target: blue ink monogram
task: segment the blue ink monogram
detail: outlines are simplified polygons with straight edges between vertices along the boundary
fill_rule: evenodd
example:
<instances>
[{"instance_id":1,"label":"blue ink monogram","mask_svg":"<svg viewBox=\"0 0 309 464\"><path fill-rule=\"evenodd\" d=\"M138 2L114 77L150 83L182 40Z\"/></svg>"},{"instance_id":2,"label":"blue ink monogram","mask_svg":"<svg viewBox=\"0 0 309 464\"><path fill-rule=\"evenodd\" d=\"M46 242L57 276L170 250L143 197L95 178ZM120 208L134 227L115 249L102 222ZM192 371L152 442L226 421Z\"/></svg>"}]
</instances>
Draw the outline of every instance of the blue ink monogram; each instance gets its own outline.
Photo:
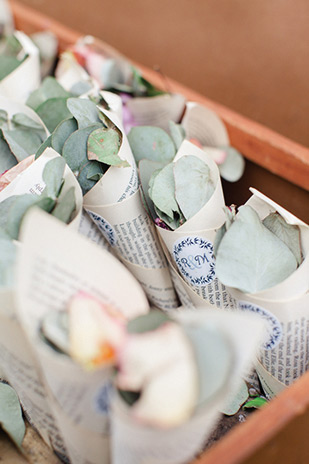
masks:
<instances>
[{"instance_id":1,"label":"blue ink monogram","mask_svg":"<svg viewBox=\"0 0 309 464\"><path fill-rule=\"evenodd\" d=\"M213 244L201 237L186 237L175 242L173 249L173 256L180 272L193 286L203 286L208 284L214 280L215 276L215 260L213 254Z\"/></svg>"}]
</instances>

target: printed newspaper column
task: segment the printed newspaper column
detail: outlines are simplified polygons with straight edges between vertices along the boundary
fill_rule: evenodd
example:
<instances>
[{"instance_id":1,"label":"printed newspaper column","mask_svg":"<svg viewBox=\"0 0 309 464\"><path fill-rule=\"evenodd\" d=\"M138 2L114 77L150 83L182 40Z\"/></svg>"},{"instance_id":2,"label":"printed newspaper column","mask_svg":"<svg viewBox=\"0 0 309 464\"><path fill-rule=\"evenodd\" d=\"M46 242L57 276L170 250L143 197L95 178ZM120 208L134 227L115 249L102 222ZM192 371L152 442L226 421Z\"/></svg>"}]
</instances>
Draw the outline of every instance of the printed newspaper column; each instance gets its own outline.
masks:
<instances>
[{"instance_id":1,"label":"printed newspaper column","mask_svg":"<svg viewBox=\"0 0 309 464\"><path fill-rule=\"evenodd\" d=\"M40 84L40 66L39 51L32 41L27 35L20 31L15 31L14 36L21 45L23 50L22 50L25 55L25 59L19 66L3 79L0 82L0 95L14 99L20 102L25 102L32 91L38 88Z\"/></svg>"},{"instance_id":2,"label":"printed newspaper column","mask_svg":"<svg viewBox=\"0 0 309 464\"><path fill-rule=\"evenodd\" d=\"M299 377L308 369L309 357L309 286L308 278L309 272L309 227L303 222L264 195L254 189L250 189L253 195L247 202L259 215L262 220L269 214L277 211L288 223L299 226L300 230L302 251L304 260L300 266L287 279L273 287L257 293L252 294L244 293L235 289L229 289L232 294L238 301L238 305L241 310L255 313L267 322L268 329L267 336L256 365L256 369L264 389L269 397L273 397Z\"/></svg>"},{"instance_id":3,"label":"printed newspaper column","mask_svg":"<svg viewBox=\"0 0 309 464\"><path fill-rule=\"evenodd\" d=\"M204 351L209 354L209 359L203 359L203 367L206 373L208 394L207 399L196 407L195 412L189 420L175 427L163 428L147 425L133 417L129 407L119 395L115 395L112 407L112 464L134 464L138 463L165 464L186 464L199 453L218 420L230 394L236 393L242 378L250 369L259 347L262 336L264 325L255 317L243 318L244 314L221 311L206 310L202 308L198 311L184 310L173 315L179 321L184 331L199 327L201 335L208 345Z\"/></svg>"},{"instance_id":4,"label":"printed newspaper column","mask_svg":"<svg viewBox=\"0 0 309 464\"><path fill-rule=\"evenodd\" d=\"M65 462L67 462L67 452L53 414L48 403L47 397L44 385L41 379L41 373L36 358L16 316L14 292L13 288L0 288L0 366L3 370L5 379L10 383L17 393L28 420L36 429L47 444L52 447L59 457Z\"/></svg>"},{"instance_id":5,"label":"printed newspaper column","mask_svg":"<svg viewBox=\"0 0 309 464\"><path fill-rule=\"evenodd\" d=\"M214 192L208 202L203 206L201 210L174 231L156 227L164 246L170 266L174 269L173 278L178 280L179 296L183 304L188 304L188 296L194 307L205 305L206 302L217 307L228 308L235 306L235 301L230 296L225 287L218 281L215 271L215 259L213 255L213 243L217 231L225 221L223 193L218 168L208 153L200 149L188 141L184 141L180 147L174 159L176 161L186 155L192 155L198 157L208 165L215 188Z\"/></svg>"},{"instance_id":6,"label":"printed newspaper column","mask_svg":"<svg viewBox=\"0 0 309 464\"><path fill-rule=\"evenodd\" d=\"M143 290L128 270L112 255L66 227L59 221L41 211L31 209L23 222L21 234L22 243L17 270L17 298L19 318L26 332L32 347L35 351L40 363L49 397L50 405L56 417L66 445L72 464L100 464L109 462L109 400L111 368L94 372L84 370L65 354L57 352L43 341L40 335L40 326L45 315L53 311L62 311L66 309L71 298L81 291L94 297L103 303L110 304L127 319L148 312L148 302Z\"/></svg>"},{"instance_id":7,"label":"printed newspaper column","mask_svg":"<svg viewBox=\"0 0 309 464\"><path fill-rule=\"evenodd\" d=\"M178 303L164 254L159 243L155 228L142 203L139 189L136 165L127 138L121 129L123 139L119 154L120 158L128 161L130 166L125 168L110 167L101 179L84 197L84 208L98 227L118 256L139 281L143 287L152 304L159 308L167 310L177 307ZM109 112L108 116L119 128L119 122L114 114Z\"/></svg>"},{"instance_id":8,"label":"printed newspaper column","mask_svg":"<svg viewBox=\"0 0 309 464\"><path fill-rule=\"evenodd\" d=\"M46 184L43 179L43 172L46 165L50 160L60 156L56 151L51 148L47 148L39 158L31 163L29 167L23 171L8 185L0 192L0 202L14 195L19 195L27 193L40 196L44 190ZM59 202L63 199L67 192L73 187L76 207L71 220L68 226L71 228L78 229L82 212L82 193L79 185L74 175L68 166L66 164L63 176L64 182L60 195L58 198Z\"/></svg>"}]
</instances>

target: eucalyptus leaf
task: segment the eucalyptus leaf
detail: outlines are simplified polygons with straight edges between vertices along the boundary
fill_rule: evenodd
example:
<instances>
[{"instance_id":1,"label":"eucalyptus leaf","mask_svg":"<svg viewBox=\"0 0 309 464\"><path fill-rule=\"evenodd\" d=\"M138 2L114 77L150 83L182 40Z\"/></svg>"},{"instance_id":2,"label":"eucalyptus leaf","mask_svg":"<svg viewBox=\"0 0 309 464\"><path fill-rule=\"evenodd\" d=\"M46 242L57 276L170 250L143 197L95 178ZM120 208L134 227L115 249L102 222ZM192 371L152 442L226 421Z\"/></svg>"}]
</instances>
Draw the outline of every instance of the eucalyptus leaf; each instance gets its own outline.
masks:
<instances>
[{"instance_id":1,"label":"eucalyptus leaf","mask_svg":"<svg viewBox=\"0 0 309 464\"><path fill-rule=\"evenodd\" d=\"M155 211L157 216L162 220L164 224L170 228L170 229L175 230L182 225L185 221L185 219L181 212L182 211L176 212L174 212L173 217L173 218L170 217L156 207L155 206Z\"/></svg>"},{"instance_id":2,"label":"eucalyptus leaf","mask_svg":"<svg viewBox=\"0 0 309 464\"><path fill-rule=\"evenodd\" d=\"M0 175L11 168L17 164L17 162L16 158L12 153L6 141L0 136Z\"/></svg>"},{"instance_id":3,"label":"eucalyptus leaf","mask_svg":"<svg viewBox=\"0 0 309 464\"><path fill-rule=\"evenodd\" d=\"M45 315L41 325L41 332L46 339L50 345L55 346L58 351L68 354L70 350L69 333L69 322L68 313L65 311L50 311Z\"/></svg>"},{"instance_id":4,"label":"eucalyptus leaf","mask_svg":"<svg viewBox=\"0 0 309 464\"><path fill-rule=\"evenodd\" d=\"M132 66L132 70L133 76L132 85L135 96L144 96L151 97L165 94L166 92L162 91L158 89L141 75L140 71L136 68Z\"/></svg>"},{"instance_id":5,"label":"eucalyptus leaf","mask_svg":"<svg viewBox=\"0 0 309 464\"><path fill-rule=\"evenodd\" d=\"M292 252L297 260L297 264L300 265L302 261L301 243L300 230L297 225L288 224L285 220L279 213L275 212L268 215L263 221L263 225L273 233L281 240L285 243Z\"/></svg>"},{"instance_id":6,"label":"eucalyptus leaf","mask_svg":"<svg viewBox=\"0 0 309 464\"><path fill-rule=\"evenodd\" d=\"M57 126L52 135L51 144L55 151L57 151L60 155L62 152L62 150L65 142L71 134L77 130L78 128L76 120L74 118L70 118L64 120Z\"/></svg>"},{"instance_id":7,"label":"eucalyptus leaf","mask_svg":"<svg viewBox=\"0 0 309 464\"><path fill-rule=\"evenodd\" d=\"M34 205L38 200L38 196L30 194L25 194L23 195L15 195L7 198L0 203L0 226L11 238L16 239L18 238L19 230L21 221L28 208Z\"/></svg>"},{"instance_id":8,"label":"eucalyptus leaf","mask_svg":"<svg viewBox=\"0 0 309 464\"><path fill-rule=\"evenodd\" d=\"M149 195L153 202L156 207L172 219L174 216L174 212L176 212L180 215L179 207L175 199L175 186L173 168L173 163L171 163L166 166L157 174L155 176L152 186L150 184Z\"/></svg>"},{"instance_id":9,"label":"eucalyptus leaf","mask_svg":"<svg viewBox=\"0 0 309 464\"><path fill-rule=\"evenodd\" d=\"M223 208L227 219L226 220L225 224L222 225L218 230L216 234L214 242L213 249L214 256L218 255L217 254L217 251L221 242L222 239L226 232L232 224L234 222L236 215L236 205L232 205L229 207L226 206Z\"/></svg>"},{"instance_id":10,"label":"eucalyptus leaf","mask_svg":"<svg viewBox=\"0 0 309 464\"><path fill-rule=\"evenodd\" d=\"M100 176L100 170L102 174L101 178L104 172L104 167L101 163L94 161L88 161L87 163L82 166L77 176L77 178L84 196L97 182L98 176ZM92 165L96 164L96 168Z\"/></svg>"},{"instance_id":11,"label":"eucalyptus leaf","mask_svg":"<svg viewBox=\"0 0 309 464\"><path fill-rule=\"evenodd\" d=\"M228 396L227 401L223 409L221 409L221 412L226 415L230 416L236 414L244 403L246 402L249 396L248 388L246 382L242 380L240 386L236 392L237 393L233 392L233 394Z\"/></svg>"},{"instance_id":12,"label":"eucalyptus leaf","mask_svg":"<svg viewBox=\"0 0 309 464\"><path fill-rule=\"evenodd\" d=\"M4 127L7 128L8 121L9 119L7 111L3 110L5 109L0 109L0 127Z\"/></svg>"},{"instance_id":13,"label":"eucalyptus leaf","mask_svg":"<svg viewBox=\"0 0 309 464\"><path fill-rule=\"evenodd\" d=\"M216 265L216 274L220 281L225 285L237 288L246 293L255 293L273 287L281 282L294 272L297 267L297 261L293 254L287 246L263 225L255 211L249 206L245 205L240 208L235 220L223 237L217 252Z\"/></svg>"},{"instance_id":14,"label":"eucalyptus leaf","mask_svg":"<svg viewBox=\"0 0 309 464\"><path fill-rule=\"evenodd\" d=\"M96 160L104 163L108 165L112 165L120 167L128 167L129 163L125 160L121 159L118 154L122 142L122 138L118 135L120 134L115 129L109 128L99 128L92 132L89 136L87 144L88 150L88 160Z\"/></svg>"},{"instance_id":15,"label":"eucalyptus leaf","mask_svg":"<svg viewBox=\"0 0 309 464\"><path fill-rule=\"evenodd\" d=\"M80 82L76 82L70 89L70 92L75 96L79 96L83 94L85 94L90 91L92 87L90 83L88 82L82 81L78 81Z\"/></svg>"},{"instance_id":16,"label":"eucalyptus leaf","mask_svg":"<svg viewBox=\"0 0 309 464\"><path fill-rule=\"evenodd\" d=\"M25 424L22 417L22 412L18 397L14 389L8 385L0 382L0 423L3 429L10 437L17 446L21 448L25 433L26 429Z\"/></svg>"},{"instance_id":17,"label":"eucalyptus leaf","mask_svg":"<svg viewBox=\"0 0 309 464\"><path fill-rule=\"evenodd\" d=\"M127 329L128 333L142 333L152 331L157 329L163 324L172 320L170 318L165 312L158 310L151 310L148 314L142 315L135 318L129 321L127 325Z\"/></svg>"},{"instance_id":18,"label":"eucalyptus leaf","mask_svg":"<svg viewBox=\"0 0 309 464\"><path fill-rule=\"evenodd\" d=\"M89 135L95 130L102 126L100 124L96 124L87 127L83 129L79 129L71 134L64 144L62 152L62 155L73 172L77 175L82 167L89 162L87 155L87 143Z\"/></svg>"},{"instance_id":19,"label":"eucalyptus leaf","mask_svg":"<svg viewBox=\"0 0 309 464\"><path fill-rule=\"evenodd\" d=\"M60 220L65 223L69 223L73 213L75 211L76 207L75 194L75 190L73 186L63 195L63 196L58 202L56 206L52 212L52 215L56 217Z\"/></svg>"},{"instance_id":20,"label":"eucalyptus leaf","mask_svg":"<svg viewBox=\"0 0 309 464\"><path fill-rule=\"evenodd\" d=\"M38 149L41 145L44 139L38 131L33 131L20 129L16 129L12 130L2 129L3 135L11 151L19 162L27 157L36 153Z\"/></svg>"},{"instance_id":21,"label":"eucalyptus leaf","mask_svg":"<svg viewBox=\"0 0 309 464\"><path fill-rule=\"evenodd\" d=\"M197 157L189 155L181 157L178 161L173 164L175 187L175 197L181 211L186 219L189 219L195 215L206 204L213 194L215 187L210 175L210 170L206 163Z\"/></svg>"},{"instance_id":22,"label":"eucalyptus leaf","mask_svg":"<svg viewBox=\"0 0 309 464\"><path fill-rule=\"evenodd\" d=\"M35 159L42 155L46 148L51 147L52 139L52 135L50 135L40 146L37 151L35 155Z\"/></svg>"},{"instance_id":23,"label":"eucalyptus leaf","mask_svg":"<svg viewBox=\"0 0 309 464\"><path fill-rule=\"evenodd\" d=\"M27 129L37 130L37 131L45 133L44 127L39 123L35 121L25 114L23 113L17 113L13 115L12 119L12 123L16 126L20 126Z\"/></svg>"},{"instance_id":24,"label":"eucalyptus leaf","mask_svg":"<svg viewBox=\"0 0 309 464\"><path fill-rule=\"evenodd\" d=\"M239 180L242 176L244 172L245 166L245 161L242 155L234 148L229 146L230 147L220 147L227 152L227 156L224 162L218 165L221 177L226 180L230 182L235 182Z\"/></svg>"},{"instance_id":25,"label":"eucalyptus leaf","mask_svg":"<svg viewBox=\"0 0 309 464\"><path fill-rule=\"evenodd\" d=\"M139 176L143 193L144 198L147 206L153 219L155 219L157 215L154 208L153 203L149 196L148 189L149 191L149 185L150 179L155 171L159 172L163 168L165 163L161 162L157 162L145 159L143 159L138 163Z\"/></svg>"},{"instance_id":26,"label":"eucalyptus leaf","mask_svg":"<svg viewBox=\"0 0 309 464\"><path fill-rule=\"evenodd\" d=\"M60 122L64 120L72 117L71 113L67 107L67 98L62 97L58 98L51 98L42 103L36 110L37 113L45 124L49 131L53 132Z\"/></svg>"},{"instance_id":27,"label":"eucalyptus leaf","mask_svg":"<svg viewBox=\"0 0 309 464\"><path fill-rule=\"evenodd\" d=\"M67 106L69 110L74 117L77 121L79 130L94 124L99 123L100 121L97 108L94 102L91 101L91 100L79 98L69 98L67 101Z\"/></svg>"},{"instance_id":28,"label":"eucalyptus leaf","mask_svg":"<svg viewBox=\"0 0 309 464\"><path fill-rule=\"evenodd\" d=\"M230 370L232 363L232 353L230 344L226 338L218 329L204 326L184 325L183 328L191 343L195 355L199 376L199 395L197 407L211 400L214 395L224 388L230 374ZM214 352L217 356L212 356Z\"/></svg>"},{"instance_id":29,"label":"eucalyptus leaf","mask_svg":"<svg viewBox=\"0 0 309 464\"><path fill-rule=\"evenodd\" d=\"M0 55L0 81L2 80L15 70L21 63L22 62L15 57L2 55L1 57Z\"/></svg>"},{"instance_id":30,"label":"eucalyptus leaf","mask_svg":"<svg viewBox=\"0 0 309 464\"><path fill-rule=\"evenodd\" d=\"M26 103L30 107L35 110L43 103L49 99L60 98L67 98L73 95L64 89L58 82L54 77L49 76L44 79L41 85L38 89L31 93Z\"/></svg>"},{"instance_id":31,"label":"eucalyptus leaf","mask_svg":"<svg viewBox=\"0 0 309 464\"><path fill-rule=\"evenodd\" d=\"M56 199L59 195L60 189L62 185L64 172L66 164L65 159L59 156L54 158L47 162L44 168L42 177L46 185L44 192L44 194L50 197Z\"/></svg>"},{"instance_id":32,"label":"eucalyptus leaf","mask_svg":"<svg viewBox=\"0 0 309 464\"><path fill-rule=\"evenodd\" d=\"M162 129L157 127L145 126L138 126L131 129L128 135L128 138L132 151L137 163L142 159L146 158L150 160L168 163L172 161L176 153L175 147L172 138Z\"/></svg>"},{"instance_id":33,"label":"eucalyptus leaf","mask_svg":"<svg viewBox=\"0 0 309 464\"><path fill-rule=\"evenodd\" d=\"M180 147L180 146L185 138L186 137L186 133L184 128L179 124L177 124L173 121L169 121L169 128L171 136L172 139L175 145L177 151Z\"/></svg>"}]
</instances>

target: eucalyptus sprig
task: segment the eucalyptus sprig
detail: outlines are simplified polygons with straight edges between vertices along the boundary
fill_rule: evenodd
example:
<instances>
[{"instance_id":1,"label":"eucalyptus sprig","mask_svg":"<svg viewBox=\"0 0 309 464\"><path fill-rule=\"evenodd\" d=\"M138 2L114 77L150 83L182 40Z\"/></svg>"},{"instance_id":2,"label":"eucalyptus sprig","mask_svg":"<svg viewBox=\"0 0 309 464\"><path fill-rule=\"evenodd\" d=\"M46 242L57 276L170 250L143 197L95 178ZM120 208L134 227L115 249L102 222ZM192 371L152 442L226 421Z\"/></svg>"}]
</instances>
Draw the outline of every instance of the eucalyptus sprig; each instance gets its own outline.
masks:
<instances>
[{"instance_id":1,"label":"eucalyptus sprig","mask_svg":"<svg viewBox=\"0 0 309 464\"><path fill-rule=\"evenodd\" d=\"M2 80L15 70L27 57L28 55L23 52L23 47L15 36L14 34L3 36L0 40L0 81Z\"/></svg>"}]
</instances>

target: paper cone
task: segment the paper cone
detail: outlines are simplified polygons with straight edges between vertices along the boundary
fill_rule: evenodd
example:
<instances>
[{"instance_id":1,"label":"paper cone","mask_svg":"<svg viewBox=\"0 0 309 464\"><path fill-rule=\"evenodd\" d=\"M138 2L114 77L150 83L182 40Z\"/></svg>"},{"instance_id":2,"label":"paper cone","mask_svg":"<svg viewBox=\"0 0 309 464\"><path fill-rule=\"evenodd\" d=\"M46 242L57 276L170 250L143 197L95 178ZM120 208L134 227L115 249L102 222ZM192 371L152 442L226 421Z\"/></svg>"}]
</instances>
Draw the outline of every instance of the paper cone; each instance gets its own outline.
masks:
<instances>
[{"instance_id":1,"label":"paper cone","mask_svg":"<svg viewBox=\"0 0 309 464\"><path fill-rule=\"evenodd\" d=\"M231 288L229 290L231 294L237 301L240 309L256 313L268 323L268 330L256 369L259 375L264 388L269 397L273 397L281 391L285 385L289 385L308 369L309 359L308 338L309 318L308 314L309 302L309 285L308 281L309 259L309 227L301 221L255 189L251 189L253 195L247 203L254 208L262 219L271 212L278 211L288 223L300 226L302 248L304 259L302 263L295 272L282 282L271 288L252 294L247 294Z\"/></svg>"}]
</instances>

